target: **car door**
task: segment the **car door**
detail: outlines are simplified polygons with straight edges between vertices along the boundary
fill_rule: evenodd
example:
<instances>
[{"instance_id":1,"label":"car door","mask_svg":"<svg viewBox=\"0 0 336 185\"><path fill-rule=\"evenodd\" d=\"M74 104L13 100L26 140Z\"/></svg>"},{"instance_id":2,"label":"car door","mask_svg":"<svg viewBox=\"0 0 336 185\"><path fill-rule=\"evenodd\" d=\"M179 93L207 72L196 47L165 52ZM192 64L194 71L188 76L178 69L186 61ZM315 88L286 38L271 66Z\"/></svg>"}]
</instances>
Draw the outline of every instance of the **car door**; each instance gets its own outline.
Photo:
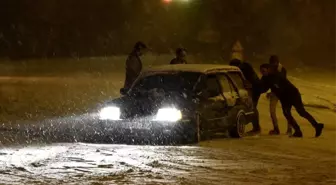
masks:
<instances>
[{"instance_id":1,"label":"car door","mask_svg":"<svg viewBox=\"0 0 336 185\"><path fill-rule=\"evenodd\" d=\"M253 106L252 99L249 93L248 89L246 89L245 84L245 80L243 76L240 72L231 72L227 73L228 76L234 84L237 90L239 98L240 103L244 104L245 105L249 108L252 108Z\"/></svg>"},{"instance_id":2,"label":"car door","mask_svg":"<svg viewBox=\"0 0 336 185\"><path fill-rule=\"evenodd\" d=\"M200 96L201 97L200 104L200 115L202 120L204 120L202 124L201 125L201 129L204 131L209 132L217 130L220 127L221 123L225 117L226 112L224 112L225 109L227 105L223 95L222 96L220 85L216 74L210 74L206 75L203 81L200 85L201 85Z\"/></svg>"},{"instance_id":3,"label":"car door","mask_svg":"<svg viewBox=\"0 0 336 185\"><path fill-rule=\"evenodd\" d=\"M239 98L237 91L235 89L234 85L227 75L225 74L227 73L220 73L217 75L221 88L222 95L223 95L226 101L227 105L226 109L225 110L228 116L228 112L232 110L237 104L237 101ZM222 129L226 129L229 125L230 127L230 119L227 115L222 121L220 125L218 126Z\"/></svg>"},{"instance_id":4,"label":"car door","mask_svg":"<svg viewBox=\"0 0 336 185\"><path fill-rule=\"evenodd\" d=\"M237 101L238 97L239 98L238 94L235 90L234 86L231 81L225 73L220 73L217 75L221 87L221 91L223 95L226 100L228 107L234 107L236 105Z\"/></svg>"}]
</instances>

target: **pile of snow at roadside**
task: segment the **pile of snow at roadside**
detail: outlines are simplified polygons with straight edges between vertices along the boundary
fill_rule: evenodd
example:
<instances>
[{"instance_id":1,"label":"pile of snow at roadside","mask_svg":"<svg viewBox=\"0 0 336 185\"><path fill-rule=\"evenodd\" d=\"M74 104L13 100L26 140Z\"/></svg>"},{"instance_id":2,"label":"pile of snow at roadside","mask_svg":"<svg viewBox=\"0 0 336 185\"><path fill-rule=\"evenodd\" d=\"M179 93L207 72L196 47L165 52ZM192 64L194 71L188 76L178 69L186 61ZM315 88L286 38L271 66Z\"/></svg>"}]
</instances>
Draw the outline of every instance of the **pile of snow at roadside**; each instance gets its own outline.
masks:
<instances>
[{"instance_id":1,"label":"pile of snow at roadside","mask_svg":"<svg viewBox=\"0 0 336 185\"><path fill-rule=\"evenodd\" d=\"M331 85L327 84L320 84L307 81L303 80L293 77L289 77L289 78L298 88L301 93L304 105L308 107L312 107L319 108L329 109L336 112L336 88L335 84Z\"/></svg>"},{"instance_id":2,"label":"pile of snow at roadside","mask_svg":"<svg viewBox=\"0 0 336 185\"><path fill-rule=\"evenodd\" d=\"M328 109L332 111L336 112L336 89L335 85L334 87L326 85L316 84L303 81L302 80L289 77L292 83L298 88L300 92L302 97L303 103L305 107L309 107L321 109Z\"/></svg>"}]
</instances>

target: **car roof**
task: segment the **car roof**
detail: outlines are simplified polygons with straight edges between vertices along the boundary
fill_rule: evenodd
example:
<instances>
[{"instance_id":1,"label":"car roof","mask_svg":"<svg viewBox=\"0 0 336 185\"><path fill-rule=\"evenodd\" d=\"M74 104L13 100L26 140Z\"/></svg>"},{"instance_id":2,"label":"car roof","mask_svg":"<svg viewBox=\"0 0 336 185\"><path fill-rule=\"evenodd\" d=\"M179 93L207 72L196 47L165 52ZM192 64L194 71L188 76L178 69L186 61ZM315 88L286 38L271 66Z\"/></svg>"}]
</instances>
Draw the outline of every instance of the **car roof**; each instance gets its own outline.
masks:
<instances>
[{"instance_id":1,"label":"car roof","mask_svg":"<svg viewBox=\"0 0 336 185\"><path fill-rule=\"evenodd\" d=\"M162 73L171 72L194 72L203 73L220 72L239 71L240 71L239 68L232 66L228 65L212 64L176 64L172 65L166 65L154 66L143 71L143 73L157 73L164 72Z\"/></svg>"}]
</instances>

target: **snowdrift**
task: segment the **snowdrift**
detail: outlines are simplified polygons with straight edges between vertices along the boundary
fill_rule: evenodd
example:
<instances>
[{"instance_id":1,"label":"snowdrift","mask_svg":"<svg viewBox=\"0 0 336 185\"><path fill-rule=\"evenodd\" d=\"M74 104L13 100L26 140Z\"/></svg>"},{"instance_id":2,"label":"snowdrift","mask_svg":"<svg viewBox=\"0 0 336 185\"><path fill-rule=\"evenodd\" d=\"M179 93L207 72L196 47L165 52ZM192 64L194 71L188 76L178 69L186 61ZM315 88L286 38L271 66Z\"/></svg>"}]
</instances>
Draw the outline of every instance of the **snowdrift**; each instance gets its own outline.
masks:
<instances>
[{"instance_id":1,"label":"snowdrift","mask_svg":"<svg viewBox=\"0 0 336 185\"><path fill-rule=\"evenodd\" d=\"M330 84L325 84L310 82L304 79L294 78L296 77L289 76L289 79L298 87L300 92L301 92L303 101L305 105L305 106L310 107L326 109L329 109L336 112L336 88L335 84L329 85Z\"/></svg>"}]
</instances>

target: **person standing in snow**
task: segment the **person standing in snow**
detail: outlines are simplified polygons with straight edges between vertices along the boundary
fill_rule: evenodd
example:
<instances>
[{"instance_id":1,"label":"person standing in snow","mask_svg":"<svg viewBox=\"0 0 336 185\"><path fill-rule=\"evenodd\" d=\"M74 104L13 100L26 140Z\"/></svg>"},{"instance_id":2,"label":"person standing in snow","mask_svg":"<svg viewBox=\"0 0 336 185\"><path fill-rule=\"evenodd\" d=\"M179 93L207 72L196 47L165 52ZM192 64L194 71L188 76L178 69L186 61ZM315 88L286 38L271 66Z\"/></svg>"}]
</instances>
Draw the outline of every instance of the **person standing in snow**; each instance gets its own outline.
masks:
<instances>
[{"instance_id":1,"label":"person standing in snow","mask_svg":"<svg viewBox=\"0 0 336 185\"><path fill-rule=\"evenodd\" d=\"M300 116L308 120L315 129L315 137L319 137L321 134L324 127L324 124L319 123L305 110L299 90L286 78L279 74L281 73L274 72L270 64L264 64L260 66L260 70L262 74L261 83L262 81L262 93L266 93L270 88L280 101L282 106L284 116L285 116L289 124L293 127L294 131L293 137L302 137L303 135L301 130L298 124L291 114L292 107L296 107L295 108Z\"/></svg>"},{"instance_id":2,"label":"person standing in snow","mask_svg":"<svg viewBox=\"0 0 336 185\"><path fill-rule=\"evenodd\" d=\"M270 135L278 135L280 134L280 130L278 124L278 122L276 114L276 107L278 103L279 99L277 97L274 92L270 91L272 92L267 93L267 98L269 99L270 103L270 114L272 121L274 129L269 132ZM279 59L277 55L272 55L269 60L269 63L272 68L272 71L277 73L283 77L283 78L287 78L287 70L280 64ZM290 123L287 123L287 133L289 136L292 132L292 129Z\"/></svg>"},{"instance_id":3,"label":"person standing in snow","mask_svg":"<svg viewBox=\"0 0 336 185\"><path fill-rule=\"evenodd\" d=\"M132 51L128 57L126 61L126 76L124 84L124 87L120 90L121 94L125 94L131 87L134 82L140 74L142 70L142 62L140 57L142 56L147 48L147 46L142 42L137 42L134 47Z\"/></svg>"},{"instance_id":4,"label":"person standing in snow","mask_svg":"<svg viewBox=\"0 0 336 185\"><path fill-rule=\"evenodd\" d=\"M257 107L258 103L261 93L261 83L260 79L255 71L252 66L252 65L246 62L242 62L241 60L237 59L232 59L230 63L231 66L235 66L239 68L242 72L247 81L252 85L252 98L255 114L255 118L253 119L254 121L252 122L253 126L253 130L248 133L250 135L259 134L261 131L259 120L259 113Z\"/></svg>"},{"instance_id":5,"label":"person standing in snow","mask_svg":"<svg viewBox=\"0 0 336 185\"><path fill-rule=\"evenodd\" d=\"M171 64L187 64L186 58L187 54L187 52L185 48L179 48L177 49L176 50L176 58L172 59L170 63Z\"/></svg>"}]
</instances>

